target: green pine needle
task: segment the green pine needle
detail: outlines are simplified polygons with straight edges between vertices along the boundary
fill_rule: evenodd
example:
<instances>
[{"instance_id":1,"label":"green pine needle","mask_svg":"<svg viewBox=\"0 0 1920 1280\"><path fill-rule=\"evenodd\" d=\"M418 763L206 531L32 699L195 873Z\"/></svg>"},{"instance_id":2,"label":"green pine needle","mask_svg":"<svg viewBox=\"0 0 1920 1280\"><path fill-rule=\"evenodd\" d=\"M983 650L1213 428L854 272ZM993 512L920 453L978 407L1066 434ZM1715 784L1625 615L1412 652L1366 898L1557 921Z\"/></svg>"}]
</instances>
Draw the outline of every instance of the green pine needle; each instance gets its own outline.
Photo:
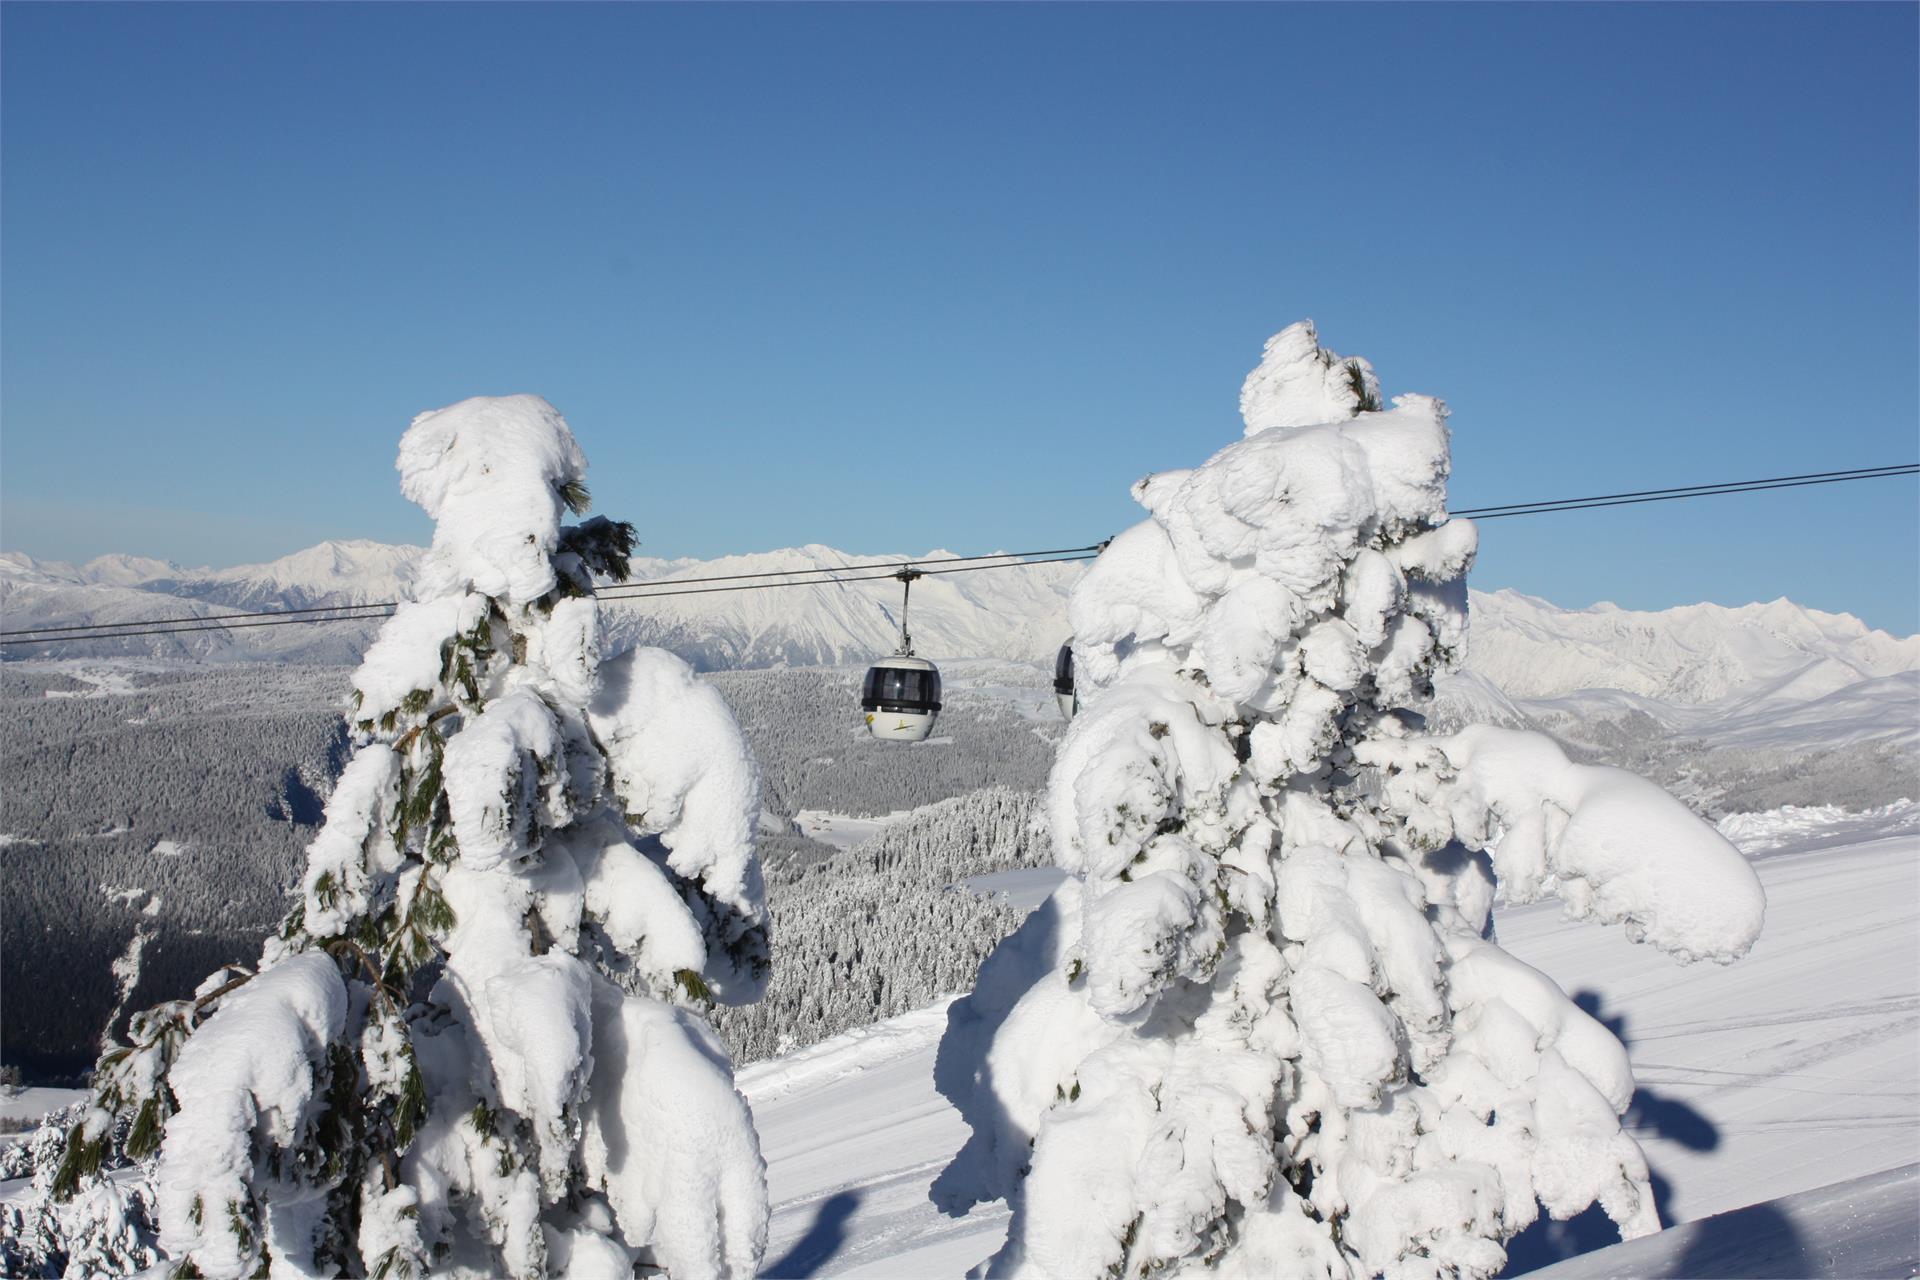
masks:
<instances>
[{"instance_id":1,"label":"green pine needle","mask_svg":"<svg viewBox=\"0 0 1920 1280\"><path fill-rule=\"evenodd\" d=\"M1358 412L1378 412L1382 407L1377 397L1368 387L1363 369L1358 363L1349 361L1346 366L1349 385L1358 402Z\"/></svg>"},{"instance_id":2,"label":"green pine needle","mask_svg":"<svg viewBox=\"0 0 1920 1280\"><path fill-rule=\"evenodd\" d=\"M156 1096L149 1096L140 1106L128 1137L125 1148L127 1156L135 1160L141 1160L157 1151L163 1130L162 1118L160 1114L160 1099Z\"/></svg>"},{"instance_id":3,"label":"green pine needle","mask_svg":"<svg viewBox=\"0 0 1920 1280\"><path fill-rule=\"evenodd\" d=\"M73 1126L69 1133L66 1153L54 1177L52 1188L56 1200L64 1202L74 1195L82 1179L97 1173L105 1153L105 1137L89 1141L84 1136L85 1120Z\"/></svg>"}]
</instances>

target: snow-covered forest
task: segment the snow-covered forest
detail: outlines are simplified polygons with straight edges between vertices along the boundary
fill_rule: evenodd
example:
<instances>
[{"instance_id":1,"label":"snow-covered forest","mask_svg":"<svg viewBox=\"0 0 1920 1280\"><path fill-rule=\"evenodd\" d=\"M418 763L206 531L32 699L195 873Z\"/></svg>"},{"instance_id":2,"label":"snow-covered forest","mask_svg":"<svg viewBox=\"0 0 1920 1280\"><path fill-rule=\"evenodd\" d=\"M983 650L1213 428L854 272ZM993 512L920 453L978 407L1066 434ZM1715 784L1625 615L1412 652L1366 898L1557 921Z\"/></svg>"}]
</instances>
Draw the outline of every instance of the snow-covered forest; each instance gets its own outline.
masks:
<instances>
[{"instance_id":1,"label":"snow-covered forest","mask_svg":"<svg viewBox=\"0 0 1920 1280\"><path fill-rule=\"evenodd\" d=\"M132 669L91 680L10 666L0 668L5 784L0 790L1 929L7 942L0 960L0 1037L8 1063L36 1079L71 1079L92 1066L104 1031L122 1031L126 1013L184 994L220 964L253 956L286 909L286 896L346 753L341 669L284 667L208 670Z\"/></svg>"},{"instance_id":2,"label":"snow-covered forest","mask_svg":"<svg viewBox=\"0 0 1920 1280\"><path fill-rule=\"evenodd\" d=\"M993 788L937 803L851 849L839 850L796 836L762 837L778 960L766 996L755 1005L720 1011L715 1023L741 1062L754 1061L811 1044L835 1034L920 1007L967 986L981 959L1018 926L1025 914L965 888L966 878L1044 862L1046 852L1035 793Z\"/></svg>"}]
</instances>

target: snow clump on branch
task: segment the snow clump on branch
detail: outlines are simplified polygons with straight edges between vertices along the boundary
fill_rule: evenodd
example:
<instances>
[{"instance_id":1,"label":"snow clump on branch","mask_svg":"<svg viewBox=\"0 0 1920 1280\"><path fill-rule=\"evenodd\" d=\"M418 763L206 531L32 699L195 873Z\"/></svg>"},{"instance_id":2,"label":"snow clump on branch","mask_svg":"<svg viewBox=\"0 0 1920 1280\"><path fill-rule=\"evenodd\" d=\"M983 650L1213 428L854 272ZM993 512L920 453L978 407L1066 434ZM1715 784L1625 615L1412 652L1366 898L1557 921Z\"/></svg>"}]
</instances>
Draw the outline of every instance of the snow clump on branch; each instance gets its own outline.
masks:
<instances>
[{"instance_id":1,"label":"snow clump on branch","mask_svg":"<svg viewBox=\"0 0 1920 1280\"><path fill-rule=\"evenodd\" d=\"M1502 1244L1546 1211L1562 1219L1598 1202L1629 1236L1657 1228L1645 1159L1618 1122L1634 1090L1623 1047L1547 978L1499 949L1489 913L1499 889L1515 902L1554 892L1571 915L1612 922L1681 959L1733 960L1753 944L1764 906L1757 879L1731 845L1653 786L1620 771L1571 765L1547 739L1481 727L1430 738L1416 709L1462 653L1475 527L1445 513L1450 441L1442 402L1405 394L1383 408L1371 366L1327 352L1308 322L1277 334L1241 392L1247 436L1194 469L1150 476L1133 491L1151 517L1116 537L1077 587L1068 605L1084 702L1053 767L1048 804L1057 861L1073 878L982 966L974 994L953 1007L936 1081L972 1125L972 1137L933 1188L943 1209L1004 1196L1014 1210L1008 1239L988 1275L1070 1277L1213 1271L1228 1275L1491 1276L1505 1264Z\"/></svg>"}]
</instances>

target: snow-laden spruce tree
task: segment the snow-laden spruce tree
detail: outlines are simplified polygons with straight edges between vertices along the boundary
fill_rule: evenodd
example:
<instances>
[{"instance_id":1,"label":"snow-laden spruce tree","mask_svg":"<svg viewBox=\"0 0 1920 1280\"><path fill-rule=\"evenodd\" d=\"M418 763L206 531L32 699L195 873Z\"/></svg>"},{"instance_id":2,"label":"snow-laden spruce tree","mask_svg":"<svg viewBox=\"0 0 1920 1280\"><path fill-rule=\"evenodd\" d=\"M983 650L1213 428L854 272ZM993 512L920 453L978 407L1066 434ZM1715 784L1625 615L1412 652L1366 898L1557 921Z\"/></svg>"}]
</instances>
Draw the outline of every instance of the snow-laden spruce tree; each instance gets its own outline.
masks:
<instances>
[{"instance_id":1,"label":"snow-laden spruce tree","mask_svg":"<svg viewBox=\"0 0 1920 1280\"><path fill-rule=\"evenodd\" d=\"M89 1177L78 1194L56 1195L53 1187L62 1170L72 1127L89 1108L87 1103L73 1103L47 1116L27 1140L0 1150L0 1180L31 1179L26 1194L0 1199L0 1277L117 1276L146 1270L159 1262L153 1186L144 1180ZM116 1125L114 1136L124 1145L123 1125Z\"/></svg>"},{"instance_id":2,"label":"snow-laden spruce tree","mask_svg":"<svg viewBox=\"0 0 1920 1280\"><path fill-rule=\"evenodd\" d=\"M1474 526L1445 514L1449 451L1443 404L1410 394L1383 408L1371 366L1323 351L1309 322L1274 336L1241 393L1247 436L1195 469L1149 476L1134 491L1152 517L1120 535L1092 567L1068 604L1085 710L1072 724L1050 779L1049 814L1058 862L1073 878L982 966L973 996L953 1006L937 1076L974 1131L933 1192L945 1209L1005 1196L1014 1210L1008 1239L987 1274L1070 1278L1209 1271L1246 1276L1490 1276L1504 1265L1503 1243L1546 1211L1565 1218L1598 1201L1629 1236L1656 1228L1644 1156L1618 1123L1634 1089L1624 1048L1547 978L1498 947L1488 914L1497 890L1511 903L1557 893L1570 915L1614 922L1684 961L1741 956L1759 931L1764 903L1757 880L1735 849L1654 786L1622 771L1571 764L1546 737L1485 728L1429 738L1416 708L1462 649Z\"/></svg>"},{"instance_id":3,"label":"snow-laden spruce tree","mask_svg":"<svg viewBox=\"0 0 1920 1280\"><path fill-rule=\"evenodd\" d=\"M128 1043L102 1057L95 1112L74 1131L64 1185L87 1182L118 1115L131 1117L130 1154L156 1152L161 1245L179 1274L625 1276L642 1263L678 1277L753 1275L765 1244L764 1162L724 1049L701 1017L711 1003L757 999L769 968L766 917L755 845L758 771L724 702L669 653L641 649L604 662L591 574L624 579L633 530L601 518L563 526L563 509L585 509L585 460L561 415L536 396L473 399L418 417L401 440L402 490L437 521L411 600L386 622L353 680L356 744L311 847L299 901L253 971L223 970L187 999L135 1018Z\"/></svg>"}]
</instances>

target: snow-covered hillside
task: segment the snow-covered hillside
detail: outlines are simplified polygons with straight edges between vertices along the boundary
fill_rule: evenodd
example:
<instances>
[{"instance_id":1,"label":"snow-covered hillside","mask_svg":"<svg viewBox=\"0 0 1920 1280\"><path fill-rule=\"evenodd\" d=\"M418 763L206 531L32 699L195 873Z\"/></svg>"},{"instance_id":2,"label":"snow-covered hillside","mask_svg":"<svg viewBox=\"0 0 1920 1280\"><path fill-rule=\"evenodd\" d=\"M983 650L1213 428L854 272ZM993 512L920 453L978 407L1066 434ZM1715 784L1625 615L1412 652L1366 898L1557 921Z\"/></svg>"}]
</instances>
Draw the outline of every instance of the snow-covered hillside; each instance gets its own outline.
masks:
<instances>
[{"instance_id":1,"label":"snow-covered hillside","mask_svg":"<svg viewBox=\"0 0 1920 1280\"><path fill-rule=\"evenodd\" d=\"M1855 826L1846 845L1827 844L1816 830L1755 858L1769 901L1769 925L1752 953L1736 965L1675 969L1611 931L1567 924L1550 903L1502 911L1496 917L1502 945L1553 976L1626 1038L1639 1087L1627 1119L1655 1171L1664 1219L1684 1223L1907 1165L1920 1145L1920 976L1910 963L1887 963L1920 950L1920 838L1864 832ZM956 1276L997 1249L1007 1224L1004 1208L988 1205L959 1220L941 1216L926 1191L967 1131L933 1086L933 1059L946 1017L937 1007L878 1024L742 1072L767 1157L774 1214L768 1276ZM1834 1275L1812 1244L1820 1223L1794 1223L1789 1204L1768 1221L1777 1238L1798 1249L1764 1274ZM1878 1199L1878 1237L1906 1240L1905 1269L1920 1259L1919 1216L1910 1196ZM1518 1242L1514 1258L1536 1265L1597 1242L1582 1223ZM1719 1232L1695 1227L1677 1251L1700 1260ZM1756 1274L1706 1269L1692 1275Z\"/></svg>"},{"instance_id":2,"label":"snow-covered hillside","mask_svg":"<svg viewBox=\"0 0 1920 1280\"><path fill-rule=\"evenodd\" d=\"M1633 612L1605 604L1572 611L1511 590L1472 594L1474 634L1469 665L1513 697L1538 698L1581 689L1614 689L1680 704L1706 703L1762 688L1806 701L1861 680L1920 669L1920 636L1899 638L1871 629L1854 616L1809 610L1785 599L1730 608L1703 603L1656 612Z\"/></svg>"},{"instance_id":3,"label":"snow-covered hillside","mask_svg":"<svg viewBox=\"0 0 1920 1280\"><path fill-rule=\"evenodd\" d=\"M1512 591L1472 592L1468 671L1510 699L1549 699L1585 690L1615 690L1654 708L1726 703L1764 696L1768 706L1858 694L1885 705L1920 696L1902 684L1860 685L1920 671L1920 636L1897 638L1845 614L1820 613L1784 600L1732 608L1707 604L1637 613L1604 604L1573 611ZM422 549L357 540L328 542L271 562L219 570L190 569L130 556L105 556L78 567L0 552L0 607L10 628L387 601L405 594ZM706 668L849 664L891 651L897 639L898 584L880 581L678 595L612 604L606 611L617 642L662 644ZM911 621L918 648L933 656L1046 660L1066 635L1065 597L1082 566L1066 562L928 577L915 585ZM258 628L99 644L13 647L8 657L123 654L316 661L347 661L372 628L367 624ZM634 574L648 581L895 563L904 557L858 555L811 545L707 561L635 559Z\"/></svg>"}]
</instances>

